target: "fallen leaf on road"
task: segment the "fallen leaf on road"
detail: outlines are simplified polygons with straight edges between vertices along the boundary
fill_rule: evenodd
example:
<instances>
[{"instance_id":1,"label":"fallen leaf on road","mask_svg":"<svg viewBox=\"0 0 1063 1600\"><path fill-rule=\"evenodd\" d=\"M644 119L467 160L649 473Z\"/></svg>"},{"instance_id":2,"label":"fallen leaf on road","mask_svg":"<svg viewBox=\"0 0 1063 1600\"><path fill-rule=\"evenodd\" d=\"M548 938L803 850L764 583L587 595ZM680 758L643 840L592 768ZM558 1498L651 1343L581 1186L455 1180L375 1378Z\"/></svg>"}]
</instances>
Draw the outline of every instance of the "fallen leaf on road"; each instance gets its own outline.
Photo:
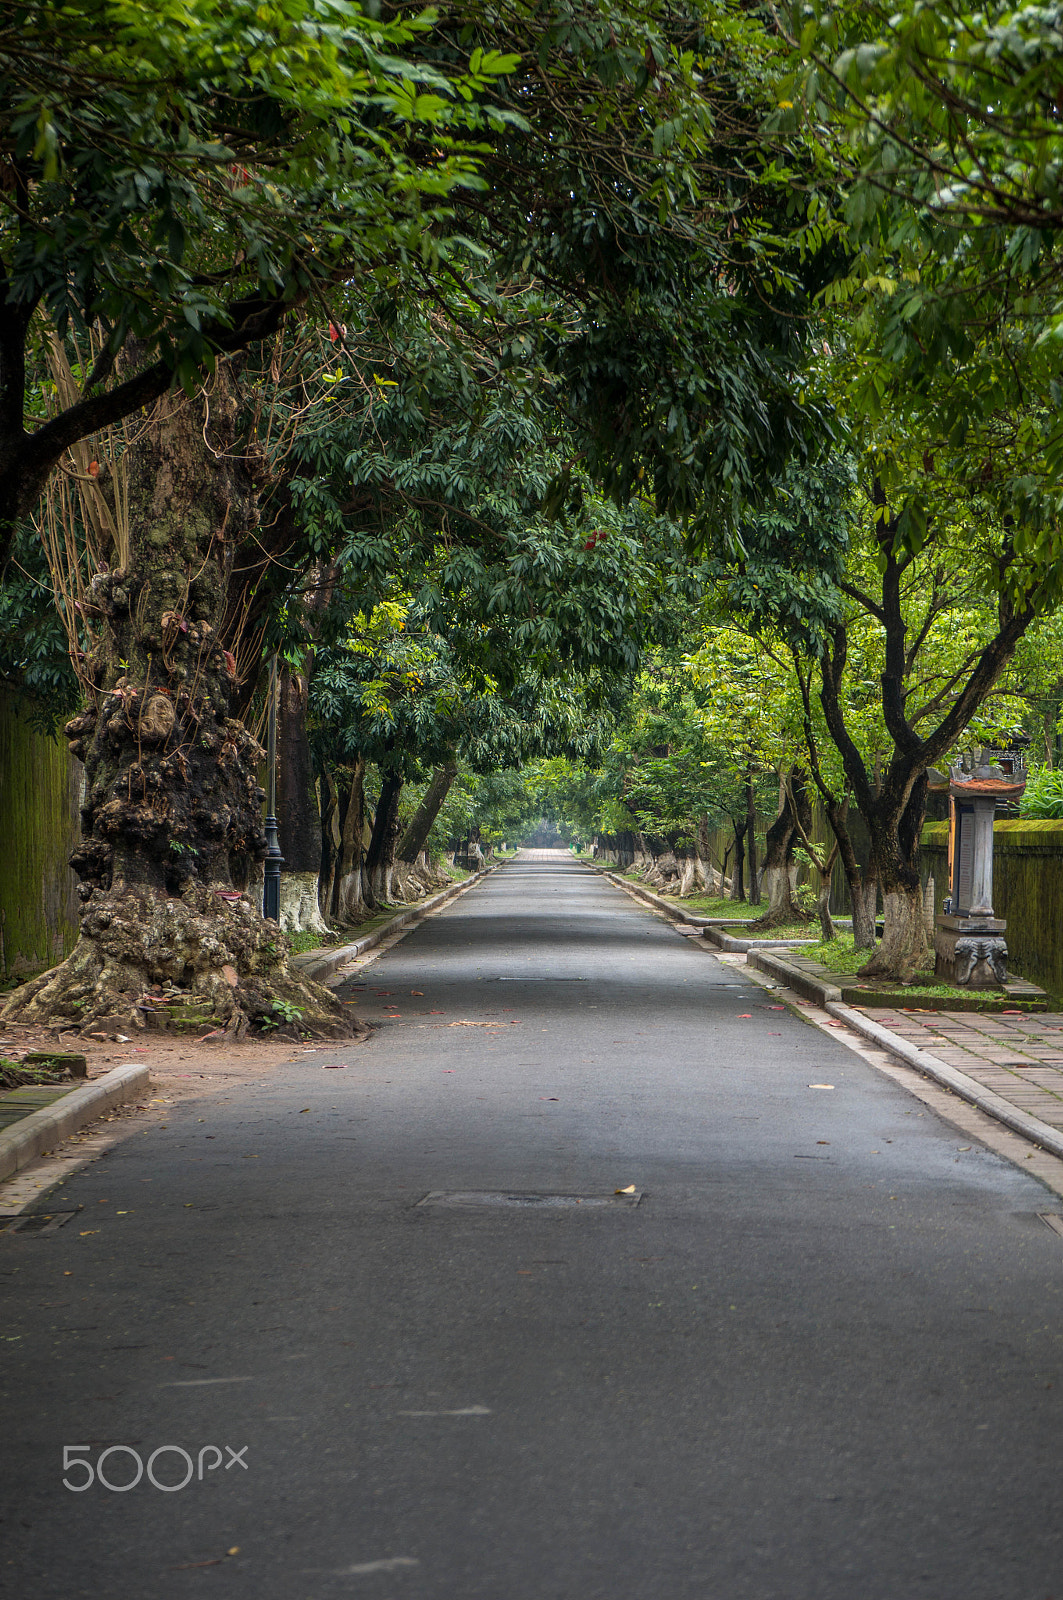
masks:
<instances>
[{"instance_id":1,"label":"fallen leaf on road","mask_svg":"<svg viewBox=\"0 0 1063 1600\"><path fill-rule=\"evenodd\" d=\"M830 1084L822 1083L813 1083L808 1085L808 1088L820 1090L833 1090L835 1086Z\"/></svg>"},{"instance_id":2,"label":"fallen leaf on road","mask_svg":"<svg viewBox=\"0 0 1063 1600\"><path fill-rule=\"evenodd\" d=\"M781 1011L786 1009L785 1006L774 1004L770 1006L770 1009Z\"/></svg>"},{"instance_id":3,"label":"fallen leaf on road","mask_svg":"<svg viewBox=\"0 0 1063 1600\"><path fill-rule=\"evenodd\" d=\"M323 1070L345 1070L348 1064L342 1063L344 1064L327 1064L323 1065Z\"/></svg>"},{"instance_id":4,"label":"fallen leaf on road","mask_svg":"<svg viewBox=\"0 0 1063 1600\"><path fill-rule=\"evenodd\" d=\"M410 991L411 996L422 997L424 996L424 992L420 991Z\"/></svg>"},{"instance_id":5,"label":"fallen leaf on road","mask_svg":"<svg viewBox=\"0 0 1063 1600\"><path fill-rule=\"evenodd\" d=\"M751 1014L737 1014L739 1019L752 1019Z\"/></svg>"},{"instance_id":6,"label":"fallen leaf on road","mask_svg":"<svg viewBox=\"0 0 1063 1600\"><path fill-rule=\"evenodd\" d=\"M430 1010L428 1014L433 1015L444 1015L446 1010Z\"/></svg>"},{"instance_id":7,"label":"fallen leaf on road","mask_svg":"<svg viewBox=\"0 0 1063 1600\"><path fill-rule=\"evenodd\" d=\"M80 1233L80 1237L85 1237L91 1234L97 1233L101 1230L85 1230Z\"/></svg>"},{"instance_id":8,"label":"fallen leaf on road","mask_svg":"<svg viewBox=\"0 0 1063 1600\"><path fill-rule=\"evenodd\" d=\"M970 1151L972 1147L970 1146L966 1146L962 1147L958 1147L959 1151L963 1152L966 1151Z\"/></svg>"},{"instance_id":9,"label":"fallen leaf on road","mask_svg":"<svg viewBox=\"0 0 1063 1600\"><path fill-rule=\"evenodd\" d=\"M613 1192L617 1195L634 1194L636 1191L636 1186L632 1184L622 1189L617 1189Z\"/></svg>"},{"instance_id":10,"label":"fallen leaf on road","mask_svg":"<svg viewBox=\"0 0 1063 1600\"><path fill-rule=\"evenodd\" d=\"M312 1109L309 1107L305 1108L302 1108L299 1114L304 1114L310 1111Z\"/></svg>"}]
</instances>

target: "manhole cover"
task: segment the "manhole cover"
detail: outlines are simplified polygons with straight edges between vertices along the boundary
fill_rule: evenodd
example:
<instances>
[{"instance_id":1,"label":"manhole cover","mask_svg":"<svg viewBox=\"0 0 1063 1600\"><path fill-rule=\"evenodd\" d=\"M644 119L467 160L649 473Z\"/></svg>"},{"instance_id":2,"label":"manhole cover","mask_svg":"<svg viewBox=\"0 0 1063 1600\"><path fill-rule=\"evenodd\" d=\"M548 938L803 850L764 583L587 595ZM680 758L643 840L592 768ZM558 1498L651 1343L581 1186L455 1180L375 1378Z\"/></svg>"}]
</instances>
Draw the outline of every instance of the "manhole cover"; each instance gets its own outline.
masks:
<instances>
[{"instance_id":1,"label":"manhole cover","mask_svg":"<svg viewBox=\"0 0 1063 1600\"><path fill-rule=\"evenodd\" d=\"M43 1213L0 1213L0 1232L15 1232L37 1236L53 1233L78 1214L76 1209Z\"/></svg>"},{"instance_id":2,"label":"manhole cover","mask_svg":"<svg viewBox=\"0 0 1063 1600\"><path fill-rule=\"evenodd\" d=\"M589 1208L602 1208L639 1205L643 1192L608 1195L598 1194L575 1195L571 1194L542 1194L506 1191L433 1191L424 1196L416 1205L421 1206L470 1207L498 1207L516 1209Z\"/></svg>"}]
</instances>

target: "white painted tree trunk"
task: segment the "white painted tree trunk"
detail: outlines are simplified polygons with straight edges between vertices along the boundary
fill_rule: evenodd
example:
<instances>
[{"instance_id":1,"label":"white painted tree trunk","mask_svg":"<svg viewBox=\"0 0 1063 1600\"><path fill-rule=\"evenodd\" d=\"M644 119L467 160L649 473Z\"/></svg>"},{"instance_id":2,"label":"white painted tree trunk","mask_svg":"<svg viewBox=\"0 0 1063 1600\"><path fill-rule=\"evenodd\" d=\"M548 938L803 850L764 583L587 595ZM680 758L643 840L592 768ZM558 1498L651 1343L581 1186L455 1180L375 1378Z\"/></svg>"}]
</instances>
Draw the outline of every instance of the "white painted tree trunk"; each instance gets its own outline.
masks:
<instances>
[{"instance_id":1,"label":"white painted tree trunk","mask_svg":"<svg viewBox=\"0 0 1063 1600\"><path fill-rule=\"evenodd\" d=\"M283 931L290 933L312 932L322 934L329 932L321 913L318 901L318 874L314 872L282 872L280 879L280 925Z\"/></svg>"}]
</instances>

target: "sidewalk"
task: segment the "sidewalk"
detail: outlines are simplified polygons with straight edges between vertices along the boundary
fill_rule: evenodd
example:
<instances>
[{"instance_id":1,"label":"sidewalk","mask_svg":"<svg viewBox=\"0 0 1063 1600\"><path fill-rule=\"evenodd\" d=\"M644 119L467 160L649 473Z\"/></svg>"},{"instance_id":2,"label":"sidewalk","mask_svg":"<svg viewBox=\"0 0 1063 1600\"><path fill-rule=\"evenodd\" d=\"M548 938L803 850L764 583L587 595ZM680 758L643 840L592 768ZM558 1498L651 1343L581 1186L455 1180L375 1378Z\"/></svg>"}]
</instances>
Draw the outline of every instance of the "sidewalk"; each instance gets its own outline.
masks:
<instances>
[{"instance_id":1,"label":"sidewalk","mask_svg":"<svg viewBox=\"0 0 1063 1600\"><path fill-rule=\"evenodd\" d=\"M862 1006L853 1008L895 1035L938 1059L1052 1128L1063 1131L1063 1014L1051 1013L987 1015L967 1012L926 1012Z\"/></svg>"}]
</instances>

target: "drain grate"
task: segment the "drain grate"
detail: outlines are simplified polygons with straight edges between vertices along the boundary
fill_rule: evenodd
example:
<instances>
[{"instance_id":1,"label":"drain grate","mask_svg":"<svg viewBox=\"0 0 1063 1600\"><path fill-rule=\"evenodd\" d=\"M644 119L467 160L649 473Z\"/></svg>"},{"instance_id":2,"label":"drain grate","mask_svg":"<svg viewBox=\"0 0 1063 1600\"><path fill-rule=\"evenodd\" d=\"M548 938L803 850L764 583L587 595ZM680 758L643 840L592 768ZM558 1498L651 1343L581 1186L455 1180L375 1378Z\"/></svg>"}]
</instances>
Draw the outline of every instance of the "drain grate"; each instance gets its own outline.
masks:
<instances>
[{"instance_id":1,"label":"drain grate","mask_svg":"<svg viewBox=\"0 0 1063 1600\"><path fill-rule=\"evenodd\" d=\"M65 1211L18 1213L0 1213L0 1233L7 1232L40 1236L53 1233L78 1214L78 1209Z\"/></svg>"},{"instance_id":2,"label":"drain grate","mask_svg":"<svg viewBox=\"0 0 1063 1600\"><path fill-rule=\"evenodd\" d=\"M417 1202L418 1206L439 1206L459 1208L497 1207L514 1209L597 1208L636 1207L643 1197L641 1190L630 1194L609 1195L599 1194L544 1194L504 1191L432 1191Z\"/></svg>"}]
</instances>

